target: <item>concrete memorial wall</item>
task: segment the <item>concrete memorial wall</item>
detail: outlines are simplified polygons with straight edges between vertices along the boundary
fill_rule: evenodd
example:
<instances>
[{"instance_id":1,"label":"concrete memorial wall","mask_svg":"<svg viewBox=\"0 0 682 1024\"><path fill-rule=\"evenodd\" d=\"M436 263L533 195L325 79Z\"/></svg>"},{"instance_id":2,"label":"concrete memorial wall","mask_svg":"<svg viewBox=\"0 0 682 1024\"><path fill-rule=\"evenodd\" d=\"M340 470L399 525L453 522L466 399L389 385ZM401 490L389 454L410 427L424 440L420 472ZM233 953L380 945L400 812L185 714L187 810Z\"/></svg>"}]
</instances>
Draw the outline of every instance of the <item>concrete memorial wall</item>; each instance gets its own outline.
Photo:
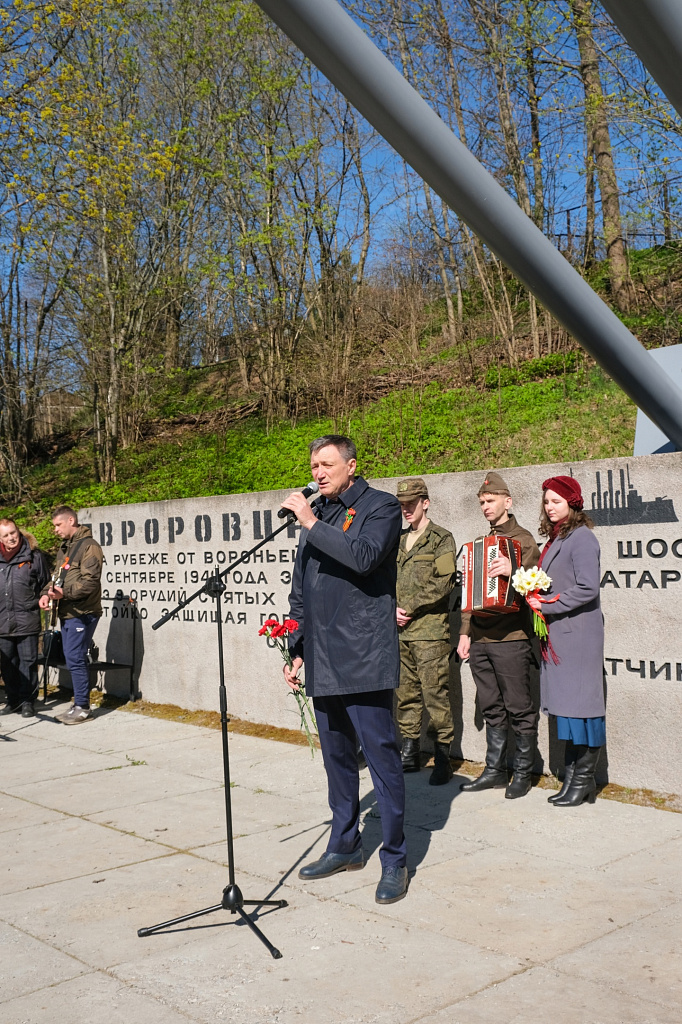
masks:
<instances>
[{"instance_id":1,"label":"concrete memorial wall","mask_svg":"<svg viewBox=\"0 0 682 1024\"><path fill-rule=\"evenodd\" d=\"M607 690L607 755L601 770L614 783L682 793L682 642L679 625L682 596L682 453L633 458L501 469L514 497L514 511L521 524L537 535L542 480L559 473L577 477L601 545L601 588L606 630L605 683ZM95 635L102 660L130 663L131 615L136 618L136 674L141 697L152 702L176 704L189 709L219 709L215 606L205 594L155 632L151 625L184 597L194 592L216 568L225 568L280 524L275 515L287 490L86 509L80 514L104 549L104 616ZM294 524L228 576L223 609L228 707L232 716L292 729L299 727L295 702L282 681L280 656L257 632L266 617L285 617L299 530ZM453 531L458 546L487 530L475 495L484 476L482 472L428 475L433 520ZM483 726L468 665L461 666L452 653L451 696L457 729L452 753L482 761L485 748ZM557 770L559 750L545 717L541 716L540 745L544 771ZM457 644L459 591L453 597L452 626L453 648ZM109 673L107 688L120 690L126 680L122 673ZM379 479L372 484L395 493L396 479Z\"/></svg>"}]
</instances>

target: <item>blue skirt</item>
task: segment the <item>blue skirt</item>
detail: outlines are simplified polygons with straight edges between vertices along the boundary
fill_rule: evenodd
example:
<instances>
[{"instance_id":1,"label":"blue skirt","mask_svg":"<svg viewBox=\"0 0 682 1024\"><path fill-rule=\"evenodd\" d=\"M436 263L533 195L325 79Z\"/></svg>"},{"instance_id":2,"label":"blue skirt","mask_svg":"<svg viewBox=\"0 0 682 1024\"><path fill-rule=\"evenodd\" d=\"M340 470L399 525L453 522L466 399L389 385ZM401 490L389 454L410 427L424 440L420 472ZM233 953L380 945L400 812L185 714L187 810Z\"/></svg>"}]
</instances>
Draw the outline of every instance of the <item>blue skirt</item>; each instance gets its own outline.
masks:
<instances>
[{"instance_id":1,"label":"blue skirt","mask_svg":"<svg viewBox=\"0 0 682 1024\"><path fill-rule=\"evenodd\" d=\"M575 744L593 747L602 747L606 742L605 717L585 718L573 718L556 716L558 739L571 741Z\"/></svg>"}]
</instances>

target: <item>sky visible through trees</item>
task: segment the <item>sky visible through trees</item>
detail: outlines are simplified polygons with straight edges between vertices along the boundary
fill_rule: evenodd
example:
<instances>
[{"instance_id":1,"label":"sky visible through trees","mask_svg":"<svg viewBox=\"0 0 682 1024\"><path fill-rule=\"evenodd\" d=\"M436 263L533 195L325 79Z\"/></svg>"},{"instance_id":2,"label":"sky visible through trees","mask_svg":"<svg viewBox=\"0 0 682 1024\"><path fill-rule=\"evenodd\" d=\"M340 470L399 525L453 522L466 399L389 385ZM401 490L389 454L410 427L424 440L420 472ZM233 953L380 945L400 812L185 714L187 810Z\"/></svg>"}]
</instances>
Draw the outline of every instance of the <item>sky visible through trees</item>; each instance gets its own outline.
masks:
<instances>
[{"instance_id":1,"label":"sky visible through trees","mask_svg":"<svg viewBox=\"0 0 682 1024\"><path fill-rule=\"evenodd\" d=\"M100 481L115 481L117 452L138 439L158 377L195 365L226 363L230 396L272 420L323 411L339 421L357 402L378 358L403 380L417 372L426 337L437 331L441 345L471 367L479 340L490 338L507 364L550 354L569 341L536 302L249 0L17 0L0 11L0 469L4 494L21 497L24 467L36 435L63 423L64 410L79 407L91 426L95 472ZM668 246L672 266L680 231L681 134L675 113L595 1L587 0L349 0L343 5L574 265L597 280L609 301L627 319L654 311L667 331L679 333L675 274L669 267L655 290L632 274L633 251Z\"/></svg>"}]
</instances>

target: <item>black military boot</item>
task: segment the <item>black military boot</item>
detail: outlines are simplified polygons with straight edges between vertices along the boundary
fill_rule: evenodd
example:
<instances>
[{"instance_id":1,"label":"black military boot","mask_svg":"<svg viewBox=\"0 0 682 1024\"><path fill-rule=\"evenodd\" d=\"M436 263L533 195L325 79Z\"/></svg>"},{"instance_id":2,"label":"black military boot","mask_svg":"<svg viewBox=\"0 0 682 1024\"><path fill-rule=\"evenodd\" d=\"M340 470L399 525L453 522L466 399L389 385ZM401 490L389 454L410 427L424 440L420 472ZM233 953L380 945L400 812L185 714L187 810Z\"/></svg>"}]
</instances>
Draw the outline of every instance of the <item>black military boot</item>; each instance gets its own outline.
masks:
<instances>
[{"instance_id":1,"label":"black military boot","mask_svg":"<svg viewBox=\"0 0 682 1024\"><path fill-rule=\"evenodd\" d=\"M601 747L590 747L581 745L576 747L576 760L572 779L565 795L559 800L554 801L553 806L557 807L572 807L579 806L587 799L589 803L594 803L596 799L596 787L595 774Z\"/></svg>"},{"instance_id":2,"label":"black military boot","mask_svg":"<svg viewBox=\"0 0 682 1024\"><path fill-rule=\"evenodd\" d=\"M429 778L429 785L437 786L446 784L452 778L453 773L449 755L450 744L445 744L434 742L434 767Z\"/></svg>"},{"instance_id":3,"label":"black military boot","mask_svg":"<svg viewBox=\"0 0 682 1024\"><path fill-rule=\"evenodd\" d=\"M507 729L495 729L487 724L486 729L487 751L485 769L478 778L461 785L460 790L464 791L475 792L493 788L506 787L508 780L508 775L506 762L508 733Z\"/></svg>"},{"instance_id":4,"label":"black military boot","mask_svg":"<svg viewBox=\"0 0 682 1024\"><path fill-rule=\"evenodd\" d=\"M420 742L418 739L404 738L402 746L401 757L402 768L404 773L419 772L421 768L420 755Z\"/></svg>"},{"instance_id":5,"label":"black military boot","mask_svg":"<svg viewBox=\"0 0 682 1024\"><path fill-rule=\"evenodd\" d=\"M536 733L515 733L516 747L513 768L513 780L507 787L504 798L513 799L523 797L530 792L532 781L532 772L534 764L537 741Z\"/></svg>"},{"instance_id":6,"label":"black military boot","mask_svg":"<svg viewBox=\"0 0 682 1024\"><path fill-rule=\"evenodd\" d=\"M566 743L564 757L565 771L563 783L561 789L547 798L549 803L554 803L558 800L563 798L568 790L573 776L575 765L575 747L570 739Z\"/></svg>"}]
</instances>

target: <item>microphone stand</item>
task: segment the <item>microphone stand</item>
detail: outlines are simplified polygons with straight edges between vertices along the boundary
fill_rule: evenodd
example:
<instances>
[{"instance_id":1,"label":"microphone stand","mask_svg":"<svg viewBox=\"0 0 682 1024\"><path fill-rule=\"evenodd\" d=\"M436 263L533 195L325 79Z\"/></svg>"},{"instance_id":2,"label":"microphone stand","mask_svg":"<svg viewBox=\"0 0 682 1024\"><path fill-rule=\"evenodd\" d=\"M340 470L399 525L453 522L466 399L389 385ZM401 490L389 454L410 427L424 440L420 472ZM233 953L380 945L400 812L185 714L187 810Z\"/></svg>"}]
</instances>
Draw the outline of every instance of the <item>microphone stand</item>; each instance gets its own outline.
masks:
<instances>
[{"instance_id":1,"label":"microphone stand","mask_svg":"<svg viewBox=\"0 0 682 1024\"><path fill-rule=\"evenodd\" d=\"M221 903L145 928L138 929L138 937L145 937L178 924L221 910L227 910L232 914L237 914L266 947L275 959L281 958L282 954L268 939L243 909L246 906L285 908L288 904L286 900L244 899L235 876L228 734L227 701L225 677L222 620L222 595L226 588L224 578L295 521L292 514L288 513L286 521L233 563L220 572L216 567L215 572L199 590L184 600L151 626L153 630L158 629L203 593L209 595L216 603L217 641L219 673L219 691L225 801L226 830L229 883L223 890Z\"/></svg>"}]
</instances>

